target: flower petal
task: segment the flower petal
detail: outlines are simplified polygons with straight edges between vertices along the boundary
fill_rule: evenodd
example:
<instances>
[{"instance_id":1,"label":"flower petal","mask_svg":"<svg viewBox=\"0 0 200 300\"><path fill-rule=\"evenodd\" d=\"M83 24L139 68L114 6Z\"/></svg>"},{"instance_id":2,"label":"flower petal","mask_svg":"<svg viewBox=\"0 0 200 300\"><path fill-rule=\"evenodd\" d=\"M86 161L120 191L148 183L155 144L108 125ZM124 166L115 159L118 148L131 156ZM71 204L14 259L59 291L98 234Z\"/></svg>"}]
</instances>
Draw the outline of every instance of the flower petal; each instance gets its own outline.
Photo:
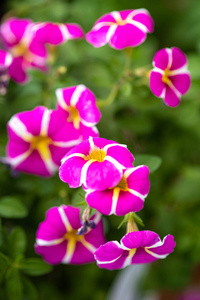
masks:
<instances>
[{"instance_id":1,"label":"flower petal","mask_svg":"<svg viewBox=\"0 0 200 300\"><path fill-rule=\"evenodd\" d=\"M171 70L176 70L183 67L187 65L187 58L185 54L178 48L177 47L173 47L172 50L172 63L170 69Z\"/></svg>"},{"instance_id":2,"label":"flower petal","mask_svg":"<svg viewBox=\"0 0 200 300\"><path fill-rule=\"evenodd\" d=\"M28 81L29 78L25 71L23 64L23 58L21 57L16 57L18 58L13 58L13 60L11 64L8 69L10 77L15 81L20 84L23 84Z\"/></svg>"},{"instance_id":3,"label":"flower petal","mask_svg":"<svg viewBox=\"0 0 200 300\"><path fill-rule=\"evenodd\" d=\"M162 74L153 70L152 69L150 76L150 88L153 94L158 97L162 97L163 93L165 90L165 85L162 81Z\"/></svg>"},{"instance_id":4,"label":"flower petal","mask_svg":"<svg viewBox=\"0 0 200 300\"><path fill-rule=\"evenodd\" d=\"M145 196L148 194L150 187L149 175L149 171L148 167L143 165L144 166L139 166L134 168L131 170L129 170L125 171L124 175L127 179L128 188L136 191L141 194ZM128 176L128 177L125 176L129 175Z\"/></svg>"},{"instance_id":5,"label":"flower petal","mask_svg":"<svg viewBox=\"0 0 200 300\"><path fill-rule=\"evenodd\" d=\"M167 105L171 107L175 107L178 106L180 102L180 98L174 90L168 86L167 85L164 97L164 101Z\"/></svg>"},{"instance_id":6,"label":"flower petal","mask_svg":"<svg viewBox=\"0 0 200 300\"><path fill-rule=\"evenodd\" d=\"M62 260L66 253L67 246L67 242L66 240L58 244L50 246L41 246L37 244L35 246L35 252L42 256L45 261L50 264L59 264Z\"/></svg>"},{"instance_id":7,"label":"flower petal","mask_svg":"<svg viewBox=\"0 0 200 300\"><path fill-rule=\"evenodd\" d=\"M115 214L119 216L122 216L130 212L135 212L139 211L143 208L144 204L144 200L139 197L134 195L128 191L120 191L119 196L117 201Z\"/></svg>"},{"instance_id":8,"label":"flower petal","mask_svg":"<svg viewBox=\"0 0 200 300\"><path fill-rule=\"evenodd\" d=\"M68 23L63 25L67 26L66 27L70 36L70 39L75 39L82 38L84 37L84 33L80 25L73 23L75 24L71 23L71 24Z\"/></svg>"},{"instance_id":9,"label":"flower petal","mask_svg":"<svg viewBox=\"0 0 200 300\"><path fill-rule=\"evenodd\" d=\"M105 215L109 215L111 213L112 205L113 189L108 189L104 191L96 191L90 192L86 194L86 200L89 206L95 209L101 213Z\"/></svg>"},{"instance_id":10,"label":"flower petal","mask_svg":"<svg viewBox=\"0 0 200 300\"><path fill-rule=\"evenodd\" d=\"M87 188L97 190L104 190L108 188L114 187L120 181L122 172L122 169L118 168L114 163L104 160L106 161L101 162L93 161L88 167L86 172L82 172L81 181L83 185Z\"/></svg>"},{"instance_id":11,"label":"flower petal","mask_svg":"<svg viewBox=\"0 0 200 300\"><path fill-rule=\"evenodd\" d=\"M186 93L189 90L191 82L190 74L188 73L183 74L182 72L182 74L178 74L173 76L170 76L169 78L172 82L174 86L182 95Z\"/></svg>"},{"instance_id":12,"label":"flower petal","mask_svg":"<svg viewBox=\"0 0 200 300\"><path fill-rule=\"evenodd\" d=\"M170 56L171 50L167 48L166 48L159 50L155 55L153 61L153 66L162 70L165 70L169 65L171 60Z\"/></svg>"},{"instance_id":13,"label":"flower petal","mask_svg":"<svg viewBox=\"0 0 200 300\"><path fill-rule=\"evenodd\" d=\"M114 26L102 25L101 27L95 30L96 29L93 29L89 32L86 34L86 38L87 42L91 44L95 47L101 47L105 45L108 41L108 37L110 37L109 32L111 27L115 28Z\"/></svg>"},{"instance_id":14,"label":"flower petal","mask_svg":"<svg viewBox=\"0 0 200 300\"><path fill-rule=\"evenodd\" d=\"M19 43L23 36L28 26L28 25L32 24L32 21L28 19L11 18L7 20L1 25L0 31L1 37L4 43L9 47L11 47Z\"/></svg>"},{"instance_id":15,"label":"flower petal","mask_svg":"<svg viewBox=\"0 0 200 300\"><path fill-rule=\"evenodd\" d=\"M112 47L119 50L123 49L127 47L134 47L139 45L144 42L144 41L146 38L146 33L144 32L134 25L130 24L124 24L126 25L118 26L117 27L114 34L111 38L109 43L111 47Z\"/></svg>"}]
</instances>

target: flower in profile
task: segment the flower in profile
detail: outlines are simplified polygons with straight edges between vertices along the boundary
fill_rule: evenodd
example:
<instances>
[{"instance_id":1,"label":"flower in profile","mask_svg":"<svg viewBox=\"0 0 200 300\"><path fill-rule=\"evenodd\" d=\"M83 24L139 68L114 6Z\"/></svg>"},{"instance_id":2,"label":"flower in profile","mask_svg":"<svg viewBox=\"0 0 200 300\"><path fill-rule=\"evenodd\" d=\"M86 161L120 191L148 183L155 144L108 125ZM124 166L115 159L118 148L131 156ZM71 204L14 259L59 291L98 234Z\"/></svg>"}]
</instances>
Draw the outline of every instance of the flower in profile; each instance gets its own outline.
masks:
<instances>
[{"instance_id":1,"label":"flower in profile","mask_svg":"<svg viewBox=\"0 0 200 300\"><path fill-rule=\"evenodd\" d=\"M56 90L57 100L57 106L58 110L61 110L65 112L65 117L69 123L71 121L76 129L80 129L80 124L87 127L91 127L97 124L100 120L101 114L99 110L96 105L96 99L94 94L85 86L81 84L81 85L74 86L65 88L61 88Z\"/></svg>"},{"instance_id":2,"label":"flower in profile","mask_svg":"<svg viewBox=\"0 0 200 300\"><path fill-rule=\"evenodd\" d=\"M163 98L164 101L168 106L175 107L180 103L181 96L185 94L188 90L190 86L191 81L190 74L187 68L187 59L185 54L178 48L173 47L171 48L165 48L158 51L155 55L153 61L153 69L150 75L150 88L153 94L158 97Z\"/></svg>"},{"instance_id":3,"label":"flower in profile","mask_svg":"<svg viewBox=\"0 0 200 300\"><path fill-rule=\"evenodd\" d=\"M46 214L46 219L40 224L36 234L36 241L35 248L36 252L42 256L45 261L51 264L57 264L61 263L68 264L83 264L93 262L95 261L93 254L99 246L105 243L105 239L103 231L103 225L99 214L94 214L90 219L91 222L96 225L94 229L89 228L83 235L78 235L78 230L82 225L80 217L80 209L70 206L62 205L59 207L54 207L48 210Z\"/></svg>"},{"instance_id":4,"label":"flower in profile","mask_svg":"<svg viewBox=\"0 0 200 300\"><path fill-rule=\"evenodd\" d=\"M110 13L103 15L94 25L91 31L86 34L86 40L90 43L95 47L99 47L104 46L107 42L112 47L116 49L120 50L127 47L134 47L139 45L145 41L147 34L153 32L154 23L149 13L146 9L136 9L134 10L114 11Z\"/></svg>"},{"instance_id":5,"label":"flower in profile","mask_svg":"<svg viewBox=\"0 0 200 300\"><path fill-rule=\"evenodd\" d=\"M75 24L58 24L41 22L39 23L34 23L28 19L21 19L13 17L13 18L8 19L1 25L0 30L0 36L3 44L7 51L9 51L13 58L13 60L9 68L9 74L12 79L19 83L25 83L28 79L27 70L31 68L36 68L44 71L47 69L46 64L48 57L48 52L46 48L46 44L54 45L58 45L64 42L69 39L83 37L83 32L79 26Z\"/></svg>"},{"instance_id":6,"label":"flower in profile","mask_svg":"<svg viewBox=\"0 0 200 300\"><path fill-rule=\"evenodd\" d=\"M149 192L150 186L149 175L149 171L148 167L144 166L140 166L124 170L121 178L117 185L112 188L107 189L102 191L90 190L86 190L86 200L89 206L96 209L101 213L105 215L115 214L121 216L126 214L130 212L136 212L142 209L144 205L144 201Z\"/></svg>"},{"instance_id":7,"label":"flower in profile","mask_svg":"<svg viewBox=\"0 0 200 300\"><path fill-rule=\"evenodd\" d=\"M123 268L129 265L136 264L140 264L149 263L154 261L158 259L163 259L174 250L175 244L173 235L168 235L161 241L159 237L155 232L145 230L143 231L136 231L128 233L121 239L120 243L116 241L111 241L101 246L95 251L94 255L98 265L101 268L105 268L110 270Z\"/></svg>"},{"instance_id":8,"label":"flower in profile","mask_svg":"<svg viewBox=\"0 0 200 300\"><path fill-rule=\"evenodd\" d=\"M73 130L73 126L69 123L63 127L60 121L60 115L58 111L53 110L49 110L45 107L39 106L32 110L18 113L12 117L8 123L8 130L9 140L7 146L7 155L6 162L15 170L37 175L42 176L51 176L58 169L61 159L69 149L78 144L82 141L82 136L77 135L77 132Z\"/></svg>"},{"instance_id":9,"label":"flower in profile","mask_svg":"<svg viewBox=\"0 0 200 300\"><path fill-rule=\"evenodd\" d=\"M83 185L86 189L103 190L116 186L120 180L124 169L132 167L132 165L134 158L133 156L126 147L126 145L122 145L115 142L114 141L96 137L89 137L89 139L84 141L69 151L64 157L61 162L61 166L59 170L59 175L61 180L68 183L71 188L75 188Z\"/></svg>"}]
</instances>

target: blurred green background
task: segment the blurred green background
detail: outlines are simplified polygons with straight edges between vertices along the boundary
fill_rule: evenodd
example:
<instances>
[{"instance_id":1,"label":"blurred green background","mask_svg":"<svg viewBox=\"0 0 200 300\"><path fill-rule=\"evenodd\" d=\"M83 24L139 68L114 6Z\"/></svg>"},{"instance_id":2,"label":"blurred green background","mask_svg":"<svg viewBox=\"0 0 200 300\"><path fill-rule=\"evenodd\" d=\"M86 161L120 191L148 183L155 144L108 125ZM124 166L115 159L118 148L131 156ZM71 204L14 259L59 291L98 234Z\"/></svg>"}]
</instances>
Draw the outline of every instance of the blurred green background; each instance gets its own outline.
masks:
<instances>
[{"instance_id":1,"label":"blurred green background","mask_svg":"<svg viewBox=\"0 0 200 300\"><path fill-rule=\"evenodd\" d=\"M170 292L168 299L178 299L175 295L187 287L200 286L199 268L200 264L200 0L194 0L131 0L109 0L90 1L86 0L45 0L7 0L2 8L1 14L3 18L13 16L24 18L30 18L34 21L75 22L81 25L85 32L89 31L100 16L110 11L139 8L147 8L155 22L155 30L140 47L134 48L131 63L131 69L143 67L151 70L152 58L157 50L164 47L178 47L187 54L192 80L191 90L182 98L181 104L175 109L165 106L160 99L156 98L150 91L147 78L139 77L129 78L121 87L114 102L110 105L101 108L102 118L98 126L101 137L114 140L128 145L129 150L134 154L137 164L151 163L158 166L160 157L162 163L159 168L150 174L151 189L143 210L139 214L145 225L145 229L156 231L162 238L169 233L175 236L176 246L174 253L164 260L153 263L150 267L148 275L142 279L141 290L149 289L158 291L162 300ZM0 229L0 300L44 300L85 299L105 300L111 285L119 271L100 270L95 264L80 266L57 265L52 270L40 260L34 261L38 257L34 251L35 233L40 222L44 219L46 209L55 205L74 203L82 201L78 190L70 190L67 185L61 182L57 174L52 179L43 179L21 173L16 179L4 165L0 165L0 214L1 218ZM7 141L6 124L12 115L18 112L32 109L36 106L48 103L51 108L56 107L55 89L83 83L94 92L98 99L106 99L113 85L120 79L125 63L125 54L121 51L114 50L107 45L96 50L84 40L69 41L57 49L57 57L50 74L43 74L37 71L31 71L32 79L28 84L22 86L10 81L7 95L0 98L0 156L5 156L5 148ZM125 227L116 230L122 218L113 216L104 219L107 240L119 239L125 234ZM55 70L60 66L66 66L67 70L65 74L55 76ZM19 268L19 261L22 261L23 268ZM4 205L5 202L10 204L10 209ZM7 266L11 263L12 267Z\"/></svg>"}]
</instances>

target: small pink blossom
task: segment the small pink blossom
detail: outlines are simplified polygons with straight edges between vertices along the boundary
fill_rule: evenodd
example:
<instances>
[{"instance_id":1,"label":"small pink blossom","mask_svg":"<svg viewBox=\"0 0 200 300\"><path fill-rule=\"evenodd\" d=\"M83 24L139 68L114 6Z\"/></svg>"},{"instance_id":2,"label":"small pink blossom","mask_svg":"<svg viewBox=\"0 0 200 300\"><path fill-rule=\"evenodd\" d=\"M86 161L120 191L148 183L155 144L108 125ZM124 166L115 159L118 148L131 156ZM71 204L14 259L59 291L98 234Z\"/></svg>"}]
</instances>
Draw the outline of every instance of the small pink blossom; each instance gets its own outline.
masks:
<instances>
[{"instance_id":1,"label":"small pink blossom","mask_svg":"<svg viewBox=\"0 0 200 300\"><path fill-rule=\"evenodd\" d=\"M172 235L168 235L164 238L162 242L157 234L151 231L145 230L143 231L137 231L131 232L127 234L121 239L120 243L116 241L111 241L101 246L95 251L94 255L96 260L99 267L111 270L116 269L120 269L133 264L139 264L150 263L158 259L163 259L174 250L175 244L174 239Z\"/></svg>"},{"instance_id":2,"label":"small pink blossom","mask_svg":"<svg viewBox=\"0 0 200 300\"><path fill-rule=\"evenodd\" d=\"M61 88L56 90L57 100L57 109L65 112L65 117L69 123L71 121L76 129L80 129L80 124L87 127L91 127L97 124L100 120L101 114L98 108L97 108L95 95L85 86L81 84L81 85L74 86L65 88Z\"/></svg>"},{"instance_id":3,"label":"small pink blossom","mask_svg":"<svg viewBox=\"0 0 200 300\"><path fill-rule=\"evenodd\" d=\"M90 190L86 190L86 200L89 206L96 209L101 213L105 215L115 214L121 216L126 214L130 212L136 212L142 209L144 205L144 201L148 193L150 188L149 175L149 169L145 166L140 166L124 170L121 178L117 185L111 188L101 191Z\"/></svg>"},{"instance_id":4,"label":"small pink blossom","mask_svg":"<svg viewBox=\"0 0 200 300\"><path fill-rule=\"evenodd\" d=\"M61 263L68 264L83 264L93 262L95 261L93 254L99 246L106 242L103 232L103 225L99 214L95 214L89 219L96 225L94 229L90 229L83 235L78 235L78 230L82 225L80 217L80 209L70 206L61 205L60 207L54 207L48 210L46 214L46 219L40 224L36 234L36 241L35 248L36 252L42 256L45 261L51 264L57 264Z\"/></svg>"},{"instance_id":5,"label":"small pink blossom","mask_svg":"<svg viewBox=\"0 0 200 300\"><path fill-rule=\"evenodd\" d=\"M12 55L13 59L11 64L8 69L10 77L14 80L19 83L25 83L28 79L27 70L31 68L36 68L45 71L46 69L46 64L48 57L48 53L46 48L46 44L55 45L59 45L67 40L76 38L83 37L83 32L79 25L73 24L56 24L48 22L33 23L30 19L25 19L13 18L7 20L1 25L0 30L0 36L3 44L7 51Z\"/></svg>"},{"instance_id":6,"label":"small pink blossom","mask_svg":"<svg viewBox=\"0 0 200 300\"><path fill-rule=\"evenodd\" d=\"M94 25L91 31L86 34L86 40L90 43L95 47L99 47L104 46L107 42L112 47L116 49L120 50L127 47L134 47L139 45L145 41L147 34L153 32L154 23L149 13L146 9L137 9L133 10L116 11L103 15Z\"/></svg>"},{"instance_id":7,"label":"small pink blossom","mask_svg":"<svg viewBox=\"0 0 200 300\"><path fill-rule=\"evenodd\" d=\"M154 95L158 97L163 98L164 101L168 106L175 107L180 103L181 96L185 94L188 90L190 86L191 81L190 74L187 68L187 59L185 55L179 48L174 47L172 48L165 48L158 51L155 55L153 61L153 69L150 75L150 88Z\"/></svg>"},{"instance_id":8,"label":"small pink blossom","mask_svg":"<svg viewBox=\"0 0 200 300\"><path fill-rule=\"evenodd\" d=\"M82 137L73 128L72 124L68 123L64 126L60 118L59 112L54 110L49 110L44 107L40 106L30 111L20 112L13 116L8 123L8 130L9 140L7 146L7 155L6 162L10 164L13 169L24 172L41 176L51 176L57 170L60 165L60 161L64 154L74 146L78 144L82 141Z\"/></svg>"},{"instance_id":9,"label":"small pink blossom","mask_svg":"<svg viewBox=\"0 0 200 300\"><path fill-rule=\"evenodd\" d=\"M96 138L89 137L89 139L84 141L77 146L70 150L64 157L61 162L61 166L59 170L59 175L61 180L68 183L71 188L75 188L83 185L86 189L103 190L113 187L121 180L122 173L125 168L131 167L134 159L133 155L129 152L125 145L122 145L110 140L105 139L96 137Z\"/></svg>"}]
</instances>

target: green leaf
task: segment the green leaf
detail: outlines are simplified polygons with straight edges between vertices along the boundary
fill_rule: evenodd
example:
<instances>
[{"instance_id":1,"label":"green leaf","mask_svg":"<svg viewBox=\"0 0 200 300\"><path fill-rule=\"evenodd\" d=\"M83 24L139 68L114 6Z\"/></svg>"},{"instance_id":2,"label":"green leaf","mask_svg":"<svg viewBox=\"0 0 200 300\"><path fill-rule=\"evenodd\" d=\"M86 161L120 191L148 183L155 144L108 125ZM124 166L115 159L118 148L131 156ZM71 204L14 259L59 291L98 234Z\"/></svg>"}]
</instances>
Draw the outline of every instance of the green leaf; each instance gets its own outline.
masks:
<instances>
[{"instance_id":1,"label":"green leaf","mask_svg":"<svg viewBox=\"0 0 200 300\"><path fill-rule=\"evenodd\" d=\"M26 246L26 236L24 230L20 227L15 227L12 231L10 235L9 236L8 242L9 242L10 255L15 258L17 255L22 254L25 252Z\"/></svg>"},{"instance_id":2,"label":"green leaf","mask_svg":"<svg viewBox=\"0 0 200 300\"><path fill-rule=\"evenodd\" d=\"M3 237L2 224L1 217L0 220L0 248L3 242Z\"/></svg>"},{"instance_id":3,"label":"green leaf","mask_svg":"<svg viewBox=\"0 0 200 300\"><path fill-rule=\"evenodd\" d=\"M20 275L18 270L14 268L11 268L7 271L6 276L6 289L7 295L9 300L21 300L22 298L22 285Z\"/></svg>"},{"instance_id":4,"label":"green leaf","mask_svg":"<svg viewBox=\"0 0 200 300\"><path fill-rule=\"evenodd\" d=\"M133 218L136 223L143 227L145 226L143 221L136 213L132 213Z\"/></svg>"},{"instance_id":5,"label":"green leaf","mask_svg":"<svg viewBox=\"0 0 200 300\"><path fill-rule=\"evenodd\" d=\"M22 279L23 286L24 290L24 296L28 299L33 300L37 300L38 298L38 294L36 288L33 284L27 277L23 276Z\"/></svg>"},{"instance_id":6,"label":"green leaf","mask_svg":"<svg viewBox=\"0 0 200 300\"><path fill-rule=\"evenodd\" d=\"M24 260L20 262L20 269L25 273L29 275L36 276L43 275L48 273L52 270L52 266L44 262L42 259L38 258L27 258L29 259L24 259Z\"/></svg>"},{"instance_id":7,"label":"green leaf","mask_svg":"<svg viewBox=\"0 0 200 300\"><path fill-rule=\"evenodd\" d=\"M148 166L149 169L151 173L157 170L160 166L162 162L162 159L160 157L152 155L144 154L140 154L142 155L136 155L135 158L134 166L144 165Z\"/></svg>"},{"instance_id":8,"label":"green leaf","mask_svg":"<svg viewBox=\"0 0 200 300\"><path fill-rule=\"evenodd\" d=\"M0 216L1 216L5 218L23 218L27 216L28 215L28 211L25 205L16 197L6 196L8 197L5 197L1 198L0 203Z\"/></svg>"},{"instance_id":9,"label":"green leaf","mask_svg":"<svg viewBox=\"0 0 200 300\"><path fill-rule=\"evenodd\" d=\"M8 257L6 256L2 253L0 253L0 282L1 282L4 276L5 272L7 269L10 263Z\"/></svg>"}]
</instances>

